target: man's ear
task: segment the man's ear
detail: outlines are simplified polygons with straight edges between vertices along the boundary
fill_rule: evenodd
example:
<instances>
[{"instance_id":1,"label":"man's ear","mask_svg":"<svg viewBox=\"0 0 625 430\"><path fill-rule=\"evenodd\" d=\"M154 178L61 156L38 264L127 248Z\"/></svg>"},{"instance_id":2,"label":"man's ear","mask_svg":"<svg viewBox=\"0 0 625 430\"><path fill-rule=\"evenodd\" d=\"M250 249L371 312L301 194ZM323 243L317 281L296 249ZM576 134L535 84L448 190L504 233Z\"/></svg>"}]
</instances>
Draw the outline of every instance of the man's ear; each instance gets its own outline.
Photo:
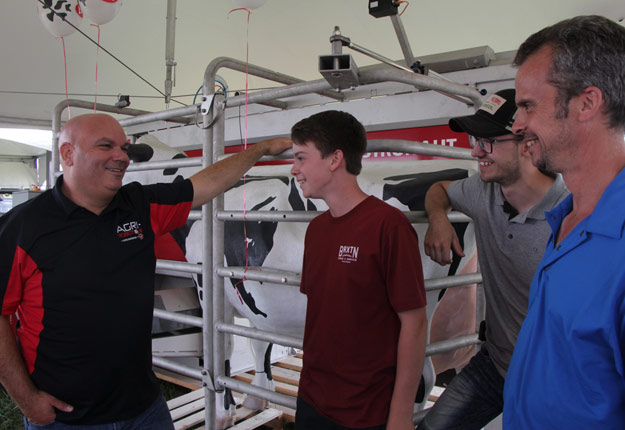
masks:
<instances>
[{"instance_id":1,"label":"man's ear","mask_svg":"<svg viewBox=\"0 0 625 430\"><path fill-rule=\"evenodd\" d=\"M335 171L341 164L344 160L344 154L342 150L338 149L331 154L330 155L331 158L330 171Z\"/></svg>"},{"instance_id":2,"label":"man's ear","mask_svg":"<svg viewBox=\"0 0 625 430\"><path fill-rule=\"evenodd\" d=\"M576 97L577 107L580 121L586 121L593 118L602 111L602 108L605 103L602 92L597 86L591 86L586 88Z\"/></svg>"},{"instance_id":3,"label":"man's ear","mask_svg":"<svg viewBox=\"0 0 625 430\"><path fill-rule=\"evenodd\" d=\"M73 145L69 142L64 142L60 145L59 149L59 153L62 161L64 165L68 166L72 166L73 164L73 157L74 149Z\"/></svg>"}]
</instances>

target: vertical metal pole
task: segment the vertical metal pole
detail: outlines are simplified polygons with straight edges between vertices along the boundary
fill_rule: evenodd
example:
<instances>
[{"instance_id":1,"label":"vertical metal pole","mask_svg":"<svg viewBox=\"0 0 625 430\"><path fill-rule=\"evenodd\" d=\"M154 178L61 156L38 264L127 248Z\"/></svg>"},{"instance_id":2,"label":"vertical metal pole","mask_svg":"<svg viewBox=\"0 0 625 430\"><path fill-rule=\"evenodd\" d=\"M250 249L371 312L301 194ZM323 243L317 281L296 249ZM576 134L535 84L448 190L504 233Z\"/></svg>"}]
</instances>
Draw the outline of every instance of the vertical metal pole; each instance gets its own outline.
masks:
<instances>
[{"instance_id":1,"label":"vertical metal pole","mask_svg":"<svg viewBox=\"0 0 625 430\"><path fill-rule=\"evenodd\" d=\"M167 3L166 32L166 54L165 52L166 66L165 93L165 103L169 105L171 98L173 85L172 76L172 70L176 64L174 60L175 42L175 26L176 16L177 0L168 0Z\"/></svg>"},{"instance_id":2,"label":"vertical metal pole","mask_svg":"<svg viewBox=\"0 0 625 430\"><path fill-rule=\"evenodd\" d=\"M224 334L216 330L217 323L224 322L224 278L217 275L216 270L213 270L213 323L211 328L214 330L213 335L213 374L215 382L219 376L225 376L225 339ZM225 226L224 222L218 221L216 215L217 211L224 210L224 193L217 195L213 200L213 213L211 217L213 224L213 268L224 264L224 234ZM219 156L224 155L225 125L225 117L224 113L225 105L223 95L215 95L213 111L213 115L219 115L213 127L213 159L217 160ZM219 386L215 383L215 387L217 395L223 395L224 388Z\"/></svg>"},{"instance_id":3,"label":"vertical metal pole","mask_svg":"<svg viewBox=\"0 0 625 430\"><path fill-rule=\"evenodd\" d=\"M52 188L55 183L55 175L60 169L60 157L58 144L62 121L61 119L63 108L58 108L58 104L53 113L52 122L52 143L50 163L47 174L48 182L48 188Z\"/></svg>"},{"instance_id":4,"label":"vertical metal pole","mask_svg":"<svg viewBox=\"0 0 625 430\"><path fill-rule=\"evenodd\" d=\"M214 381L215 379L213 357L214 340L213 335L213 296L212 291L213 271L213 259L212 252L213 234L212 227L213 201L202 206L202 220L204 231L202 267L202 288L203 326L202 330L203 336L203 374L205 378L209 377ZM216 428L216 415L215 392L204 382L205 408L205 429L212 429ZM203 168L207 167L213 163L213 128L206 128L202 147L203 151ZM214 114L213 110L203 117L203 126L208 127ZM205 86L203 91L205 95L214 93L214 84L212 88Z\"/></svg>"},{"instance_id":5,"label":"vertical metal pole","mask_svg":"<svg viewBox=\"0 0 625 430\"><path fill-rule=\"evenodd\" d=\"M409 44L407 36L399 15L390 15L390 17L393 25L401 47L406 63L406 67L410 67L415 61L411 48Z\"/></svg>"}]
</instances>

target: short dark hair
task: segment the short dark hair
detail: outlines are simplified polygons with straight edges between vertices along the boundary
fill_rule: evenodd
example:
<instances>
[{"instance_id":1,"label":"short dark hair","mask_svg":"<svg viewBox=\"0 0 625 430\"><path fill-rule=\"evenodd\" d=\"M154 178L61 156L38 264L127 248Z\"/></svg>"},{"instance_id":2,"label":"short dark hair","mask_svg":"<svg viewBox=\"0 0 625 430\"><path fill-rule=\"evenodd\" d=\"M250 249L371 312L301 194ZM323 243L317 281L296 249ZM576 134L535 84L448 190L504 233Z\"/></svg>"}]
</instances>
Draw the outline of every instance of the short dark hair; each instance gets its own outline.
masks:
<instances>
[{"instance_id":1,"label":"short dark hair","mask_svg":"<svg viewBox=\"0 0 625 430\"><path fill-rule=\"evenodd\" d=\"M343 152L347 171L352 174L358 175L362 167L362 158L366 150L367 144L366 133L362 124L354 117L348 113L340 111L331 110L315 114L296 123L291 130L291 137L295 144L304 144L312 142L324 158L338 149Z\"/></svg>"},{"instance_id":2,"label":"short dark hair","mask_svg":"<svg viewBox=\"0 0 625 430\"><path fill-rule=\"evenodd\" d=\"M579 95L586 87L595 86L599 88L605 101L605 113L608 118L610 128L625 129L625 28L611 20L602 16L592 15L574 17L545 28L530 36L519 48L514 60L515 65L520 66L533 54L543 47L547 46L553 49L552 63L549 73L549 82L557 88L558 95L559 117L568 116L568 104L572 97Z\"/></svg>"}]
</instances>

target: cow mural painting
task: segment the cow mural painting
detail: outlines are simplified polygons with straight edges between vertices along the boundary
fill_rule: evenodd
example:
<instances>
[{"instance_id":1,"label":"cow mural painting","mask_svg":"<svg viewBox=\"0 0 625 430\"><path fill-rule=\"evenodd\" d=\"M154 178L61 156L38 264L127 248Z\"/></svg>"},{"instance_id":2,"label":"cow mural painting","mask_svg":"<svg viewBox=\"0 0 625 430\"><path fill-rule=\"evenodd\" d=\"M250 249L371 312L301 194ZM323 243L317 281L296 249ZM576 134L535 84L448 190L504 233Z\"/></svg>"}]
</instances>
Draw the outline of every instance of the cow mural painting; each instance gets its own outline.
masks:
<instances>
[{"instance_id":1,"label":"cow mural painting","mask_svg":"<svg viewBox=\"0 0 625 430\"><path fill-rule=\"evenodd\" d=\"M228 221L225 225L224 262L226 266L246 267L250 270L278 270L300 273L307 222L287 222L245 221ZM475 167L475 162L464 160L378 161L386 158L366 157L359 182L363 190L404 211L424 211L424 197L430 185L441 180L456 180L468 176ZM248 319L254 328L301 338L304 332L306 297L294 286L238 279L225 279L225 295L236 314ZM291 164L253 167L246 177L224 194L225 210L242 210L244 202L246 211L323 211L327 209L323 201L303 198L300 189L289 172ZM475 332L475 286L449 288L445 294L436 290L427 292L427 313L430 326L430 339L440 340ZM464 244L465 258L457 257L451 266L439 266L424 255L422 242L426 228L426 224L413 224L419 237L425 279L475 272L477 263L473 227L472 223L456 223L455 227ZM186 227L163 239L166 244L164 256L157 243L157 258L184 259L198 264L202 259L201 255L203 231L202 223L189 221ZM472 347L451 353L451 359L440 361L435 369L429 357L426 361L417 401L419 409L423 408L434 383L436 373L449 368L463 366L471 354ZM269 360L271 345L265 342L252 340L256 374L252 383L264 388L273 389ZM183 168L140 172L128 172L125 180L145 183L168 182L190 176L198 168ZM147 134L136 142L151 146L138 161L167 160L187 156ZM247 396L245 406L252 409L260 409L266 406L266 402ZM219 408L224 419L222 406L228 407L229 399L218 396ZM231 341L227 335L227 348L231 349ZM201 281L196 279L196 284L201 292ZM227 312L227 321L233 314Z\"/></svg>"}]
</instances>

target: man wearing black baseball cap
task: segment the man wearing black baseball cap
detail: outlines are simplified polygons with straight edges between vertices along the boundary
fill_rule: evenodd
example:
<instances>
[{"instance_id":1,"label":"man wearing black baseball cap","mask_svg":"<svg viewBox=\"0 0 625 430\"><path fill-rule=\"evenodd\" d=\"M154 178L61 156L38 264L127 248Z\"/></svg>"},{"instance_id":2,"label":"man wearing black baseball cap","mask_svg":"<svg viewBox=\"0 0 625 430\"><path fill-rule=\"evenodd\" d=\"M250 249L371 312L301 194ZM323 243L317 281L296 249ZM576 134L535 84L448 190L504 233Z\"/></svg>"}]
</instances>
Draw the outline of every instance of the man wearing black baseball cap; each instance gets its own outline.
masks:
<instances>
[{"instance_id":1,"label":"man wearing black baseball cap","mask_svg":"<svg viewBox=\"0 0 625 430\"><path fill-rule=\"evenodd\" d=\"M474 220L479 259L486 299L485 340L480 350L460 373L454 377L446 390L420 424L418 429L480 429L502 412L504 380L519 330L527 312L529 288L533 275L542 256L550 233L544 212L551 209L566 197L568 192L560 176L543 173L533 166L528 148L521 136L513 134L512 127L517 112L514 89L506 89L491 95L474 115L449 119L449 126L454 131L467 132L472 146L472 155L478 159L479 173L463 180L436 182L427 193L425 203L429 226L424 240L425 252L431 259L442 265L451 264L451 251L464 256L458 237L446 214L450 208L465 213Z\"/></svg>"}]
</instances>

